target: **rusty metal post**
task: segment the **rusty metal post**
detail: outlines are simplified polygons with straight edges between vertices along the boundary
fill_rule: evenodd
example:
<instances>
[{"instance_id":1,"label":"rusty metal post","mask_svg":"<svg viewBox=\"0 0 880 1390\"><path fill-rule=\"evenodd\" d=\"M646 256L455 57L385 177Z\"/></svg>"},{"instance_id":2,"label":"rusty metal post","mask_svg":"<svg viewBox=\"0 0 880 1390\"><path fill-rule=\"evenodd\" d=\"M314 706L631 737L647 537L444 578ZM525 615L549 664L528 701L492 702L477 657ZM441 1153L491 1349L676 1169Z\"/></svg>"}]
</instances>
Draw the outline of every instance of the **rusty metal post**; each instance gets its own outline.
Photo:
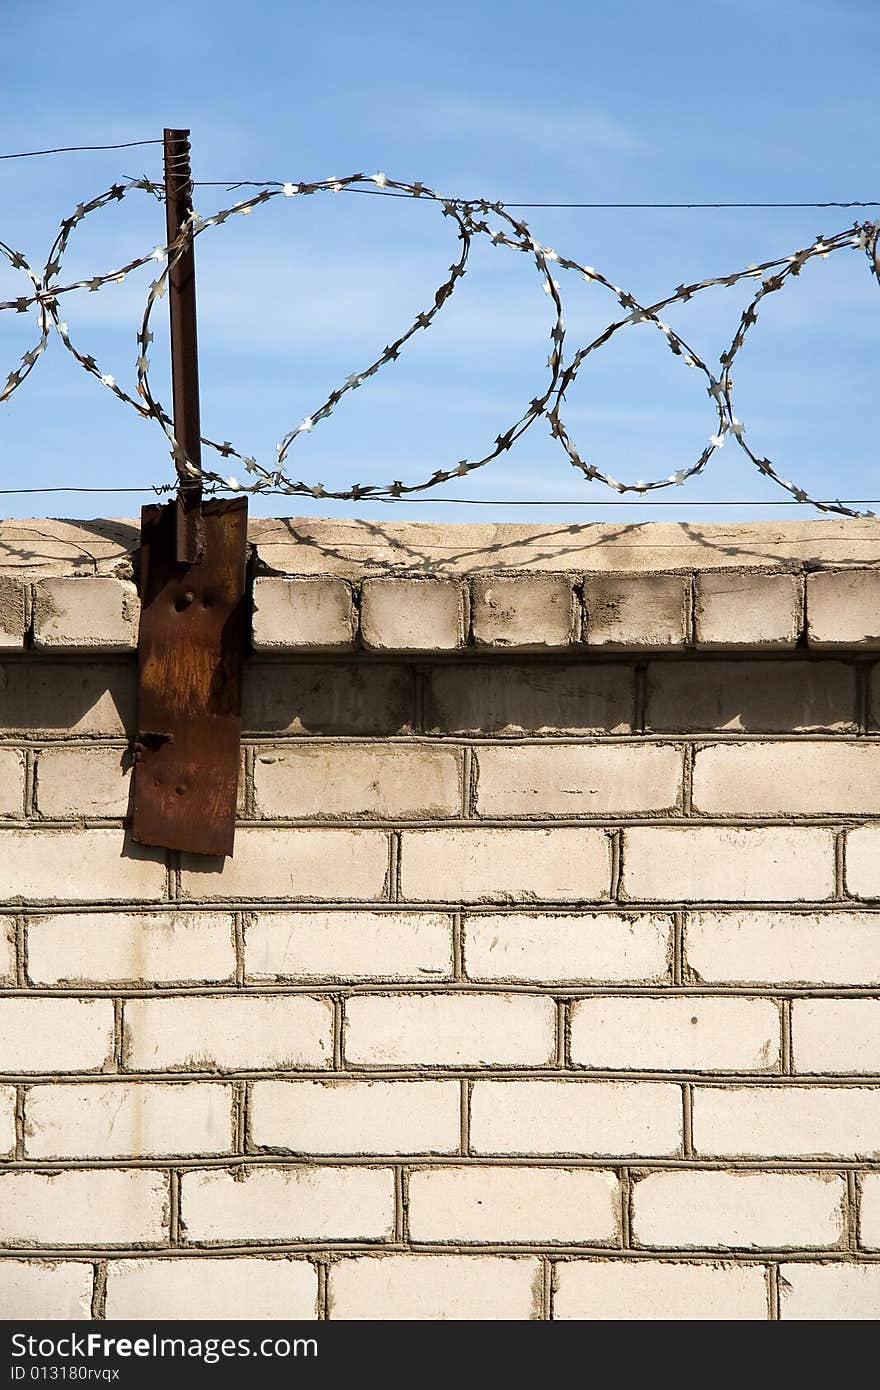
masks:
<instances>
[{"instance_id":1,"label":"rusty metal post","mask_svg":"<svg viewBox=\"0 0 880 1390\"><path fill-rule=\"evenodd\" d=\"M193 478L178 457L178 495L172 503L142 507L140 566L141 614L138 641L138 737L135 749L133 838L140 843L215 857L232 854L240 761L242 667L247 636L247 497L203 500L200 478ZM200 436L194 256L191 243L169 274L174 433L186 457L200 467ZM167 234L170 243L178 236L192 208L188 131L165 130L165 158Z\"/></svg>"},{"instance_id":2,"label":"rusty metal post","mask_svg":"<svg viewBox=\"0 0 880 1390\"><path fill-rule=\"evenodd\" d=\"M168 281L171 346L173 416L175 437L186 455L197 466L201 465L199 392L194 244L192 237L188 246L169 272ZM192 212L192 189L189 130L166 129L164 133L164 164L167 242L174 243ZM182 461L177 460L178 481L176 543L178 561L193 563L203 558L205 542L201 511L202 503L202 484L188 475Z\"/></svg>"}]
</instances>

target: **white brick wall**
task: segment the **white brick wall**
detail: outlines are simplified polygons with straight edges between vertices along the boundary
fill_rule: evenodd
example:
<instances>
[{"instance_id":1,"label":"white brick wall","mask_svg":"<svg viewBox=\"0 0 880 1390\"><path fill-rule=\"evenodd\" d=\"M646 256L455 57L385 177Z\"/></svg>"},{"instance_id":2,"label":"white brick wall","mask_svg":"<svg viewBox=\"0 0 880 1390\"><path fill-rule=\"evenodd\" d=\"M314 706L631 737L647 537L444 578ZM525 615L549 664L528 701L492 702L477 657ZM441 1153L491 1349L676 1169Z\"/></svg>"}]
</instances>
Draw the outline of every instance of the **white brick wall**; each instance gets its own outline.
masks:
<instances>
[{"instance_id":1,"label":"white brick wall","mask_svg":"<svg viewBox=\"0 0 880 1390\"><path fill-rule=\"evenodd\" d=\"M871 553L842 525L835 563L856 559L859 569L815 568L836 523L785 548L786 531L687 550L664 529L605 539L575 560L536 558L526 527L471 573L466 543L417 572L372 551L341 561L345 545L275 547L253 589L253 654L246 660L241 797L234 858L222 862L134 847L128 829L136 677L134 586L116 575L16 574L0 665L0 1308L10 1318L769 1320L867 1319L880 1315L880 593Z\"/></svg>"}]
</instances>

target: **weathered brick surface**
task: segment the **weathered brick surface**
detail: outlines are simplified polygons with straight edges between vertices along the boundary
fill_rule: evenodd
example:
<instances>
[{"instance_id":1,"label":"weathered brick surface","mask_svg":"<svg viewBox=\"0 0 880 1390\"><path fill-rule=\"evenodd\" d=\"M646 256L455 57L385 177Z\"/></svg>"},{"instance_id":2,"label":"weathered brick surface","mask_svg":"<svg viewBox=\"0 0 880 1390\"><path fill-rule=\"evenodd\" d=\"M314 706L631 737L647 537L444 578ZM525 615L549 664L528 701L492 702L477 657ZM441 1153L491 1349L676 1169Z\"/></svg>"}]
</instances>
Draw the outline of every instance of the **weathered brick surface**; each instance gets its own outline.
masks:
<instances>
[{"instance_id":1,"label":"weathered brick surface","mask_svg":"<svg viewBox=\"0 0 880 1390\"><path fill-rule=\"evenodd\" d=\"M800 901L831 898L835 887L835 851L833 831L819 828L743 828L690 826L686 828L638 828L624 831L623 891L627 898L672 901L726 900L731 901Z\"/></svg>"},{"instance_id":2,"label":"weathered brick surface","mask_svg":"<svg viewBox=\"0 0 880 1390\"><path fill-rule=\"evenodd\" d=\"M767 1320L767 1296L765 1271L758 1265L659 1261L579 1260L559 1264L553 1318L584 1320L660 1321L667 1320Z\"/></svg>"},{"instance_id":3,"label":"weathered brick surface","mask_svg":"<svg viewBox=\"0 0 880 1390\"><path fill-rule=\"evenodd\" d=\"M334 1240L386 1241L392 1234L394 1210L394 1180L391 1168L341 1167L263 1167L232 1171L219 1169L183 1174L181 1204L188 1244L248 1244L253 1241L272 1242L327 1239Z\"/></svg>"},{"instance_id":4,"label":"weathered brick surface","mask_svg":"<svg viewBox=\"0 0 880 1390\"><path fill-rule=\"evenodd\" d=\"M270 899L376 900L383 897L388 865L388 838L379 831L356 830L266 829L242 829L237 832L234 858L221 860L184 854L181 875L183 896L189 900L243 898Z\"/></svg>"},{"instance_id":5,"label":"weathered brick surface","mask_svg":"<svg viewBox=\"0 0 880 1390\"><path fill-rule=\"evenodd\" d=\"M169 1154L214 1154L232 1150L232 1095L230 1087L212 1083L182 1085L113 1083L34 1086L27 1091L25 1105L25 1153L32 1158L138 1158Z\"/></svg>"},{"instance_id":6,"label":"weathered brick surface","mask_svg":"<svg viewBox=\"0 0 880 1390\"><path fill-rule=\"evenodd\" d=\"M624 649L649 649L684 645L688 639L690 588L688 579L683 576L652 575L643 577L587 576L584 593L586 642L591 646Z\"/></svg>"},{"instance_id":7,"label":"weathered brick surface","mask_svg":"<svg viewBox=\"0 0 880 1390\"><path fill-rule=\"evenodd\" d=\"M25 771L26 761L23 753L17 749L0 747L0 818L20 819L24 813L25 787Z\"/></svg>"},{"instance_id":8,"label":"weathered brick surface","mask_svg":"<svg viewBox=\"0 0 880 1390\"><path fill-rule=\"evenodd\" d=\"M0 1070L7 1072L68 1072L104 1070L109 1067L113 1052L114 1017L112 1000L103 1000L17 996L0 998Z\"/></svg>"},{"instance_id":9,"label":"weathered brick surface","mask_svg":"<svg viewBox=\"0 0 880 1390\"><path fill-rule=\"evenodd\" d=\"M756 1156L874 1158L880 1156L880 1088L850 1087L775 1087L735 1088L697 1087L694 1092L693 1137L695 1152L706 1156Z\"/></svg>"},{"instance_id":10,"label":"weathered brick surface","mask_svg":"<svg viewBox=\"0 0 880 1390\"><path fill-rule=\"evenodd\" d=\"M473 1166L416 1170L410 1179L410 1226L414 1242L590 1244L612 1241L618 1229L617 1181L610 1172L572 1168L509 1167Z\"/></svg>"},{"instance_id":11,"label":"weathered brick surface","mask_svg":"<svg viewBox=\"0 0 880 1390\"><path fill-rule=\"evenodd\" d=\"M131 760L126 749L114 746L73 746L40 749L36 757L35 780L35 807L42 817L54 820L77 818L117 818L125 816L129 805Z\"/></svg>"},{"instance_id":12,"label":"weathered brick surface","mask_svg":"<svg viewBox=\"0 0 880 1390\"><path fill-rule=\"evenodd\" d=\"M364 912L261 912L250 914L245 929L245 963L248 980L316 981L416 981L452 979L453 967L453 922L450 916L438 913Z\"/></svg>"},{"instance_id":13,"label":"weathered brick surface","mask_svg":"<svg viewBox=\"0 0 880 1390\"><path fill-rule=\"evenodd\" d=\"M205 1262L191 1258L136 1260L117 1259L109 1266L106 1288L106 1315L109 1320L211 1320L223 1322L245 1320L310 1320L316 1318L317 1294L317 1273L315 1267L304 1259L280 1258L230 1258L211 1260L210 1278L205 1278Z\"/></svg>"},{"instance_id":14,"label":"weathered brick surface","mask_svg":"<svg viewBox=\"0 0 880 1390\"><path fill-rule=\"evenodd\" d=\"M646 727L661 733L714 731L760 733L856 732L857 724L856 669L839 662L781 662L775 665L746 660L650 662L646 682Z\"/></svg>"},{"instance_id":15,"label":"weathered brick surface","mask_svg":"<svg viewBox=\"0 0 880 1390\"><path fill-rule=\"evenodd\" d=\"M791 815L870 814L877 804L876 788L880 777L880 746L864 743L839 744L805 742L794 760L785 744L751 742L746 744L728 743L703 748L696 751L693 776L693 802L695 810L714 815Z\"/></svg>"},{"instance_id":16,"label":"weathered brick surface","mask_svg":"<svg viewBox=\"0 0 880 1390\"><path fill-rule=\"evenodd\" d=\"M812 647L863 647L874 649L880 647L880 571L873 569L815 573L807 575L807 604L808 640Z\"/></svg>"},{"instance_id":17,"label":"weathered brick surface","mask_svg":"<svg viewBox=\"0 0 880 1390\"><path fill-rule=\"evenodd\" d=\"M829 1249L839 1246L844 1232L845 1183L841 1177L830 1173L674 1172L656 1172L640 1179L633 1188L633 1236L636 1245L646 1247L754 1249L798 1246L807 1249Z\"/></svg>"},{"instance_id":18,"label":"weathered brick surface","mask_svg":"<svg viewBox=\"0 0 880 1390\"><path fill-rule=\"evenodd\" d=\"M24 644L26 610L25 587L21 582L10 576L0 576L0 650L20 651Z\"/></svg>"},{"instance_id":19,"label":"weathered brick surface","mask_svg":"<svg viewBox=\"0 0 880 1390\"><path fill-rule=\"evenodd\" d=\"M93 1265L74 1261L55 1262L32 1260L0 1259L0 1304L5 1319L40 1320L86 1320L91 1318L94 1272Z\"/></svg>"},{"instance_id":20,"label":"weathered brick surface","mask_svg":"<svg viewBox=\"0 0 880 1390\"><path fill-rule=\"evenodd\" d=\"M128 1002L125 1009L124 1054L126 1066L132 1070L208 1070L263 1069L328 1065L332 1050L332 1010L328 1001L304 996L228 996L139 999Z\"/></svg>"},{"instance_id":21,"label":"weathered brick surface","mask_svg":"<svg viewBox=\"0 0 880 1390\"><path fill-rule=\"evenodd\" d=\"M635 984L667 981L673 928L672 917L655 914L624 916L617 914L542 914L524 915L509 913L500 915L475 915L466 919L464 937L464 961L468 978L475 981L505 981L531 983L626 982Z\"/></svg>"},{"instance_id":22,"label":"weathered brick surface","mask_svg":"<svg viewBox=\"0 0 880 1390\"><path fill-rule=\"evenodd\" d=\"M369 912L312 912L251 914L245 929L245 960L247 976L252 980L282 980L377 981L451 979L453 969L452 918L438 913Z\"/></svg>"},{"instance_id":23,"label":"weathered brick surface","mask_svg":"<svg viewBox=\"0 0 880 1390\"><path fill-rule=\"evenodd\" d=\"M256 1082L253 1088L251 1118L253 1142L267 1149L319 1154L397 1153L451 1154L457 1152L460 1140L460 1089L455 1081L299 1081Z\"/></svg>"},{"instance_id":24,"label":"weathered brick surface","mask_svg":"<svg viewBox=\"0 0 880 1390\"><path fill-rule=\"evenodd\" d=\"M168 1179L163 1173L133 1169L98 1169L51 1172L8 1171L0 1175L0 1245L9 1247L40 1246L57 1247L163 1245L168 1233Z\"/></svg>"},{"instance_id":25,"label":"weathered brick surface","mask_svg":"<svg viewBox=\"0 0 880 1390\"><path fill-rule=\"evenodd\" d=\"M634 676L631 666L610 664L545 662L485 664L475 671L472 664L452 663L431 668L425 676L424 715L426 732L434 734L476 734L481 735L626 734L632 729Z\"/></svg>"},{"instance_id":26,"label":"weathered brick surface","mask_svg":"<svg viewBox=\"0 0 880 1390\"><path fill-rule=\"evenodd\" d=\"M252 647L244 666L242 778L234 857L225 861L137 847L129 837L136 607L118 536L89 535L97 574L72 574L84 551L74 524L44 523L38 557L0 585L0 1313L17 1318L639 1320L870 1319L880 1307L880 834L877 523L826 522L715 529L702 546L668 524L535 535L528 527L428 534L415 526L259 522Z\"/></svg>"},{"instance_id":27,"label":"weathered brick surface","mask_svg":"<svg viewBox=\"0 0 880 1390\"><path fill-rule=\"evenodd\" d=\"M39 649L63 648L70 651L99 652L132 650L136 645L139 616L139 602L136 587L129 581L107 577L61 578L42 579L35 585L33 626L35 646Z\"/></svg>"},{"instance_id":28,"label":"weathered brick surface","mask_svg":"<svg viewBox=\"0 0 880 1390\"><path fill-rule=\"evenodd\" d=\"M594 1155L676 1155L681 1151L681 1093L676 1085L645 1083L543 1081L475 1082L471 1099L471 1143L476 1154Z\"/></svg>"},{"instance_id":29,"label":"weathered brick surface","mask_svg":"<svg viewBox=\"0 0 880 1390\"><path fill-rule=\"evenodd\" d=\"M389 579L365 580L362 588L361 611L361 629L363 644L369 651L426 651L455 649L464 645L467 620L467 592L464 585L449 580Z\"/></svg>"},{"instance_id":30,"label":"weathered brick surface","mask_svg":"<svg viewBox=\"0 0 880 1390\"><path fill-rule=\"evenodd\" d=\"M474 579L472 623L474 641L478 646L500 648L507 647L541 649L569 646L578 636L577 614L571 582L565 578L529 576L515 577L498 577Z\"/></svg>"},{"instance_id":31,"label":"weathered brick surface","mask_svg":"<svg viewBox=\"0 0 880 1390\"><path fill-rule=\"evenodd\" d=\"M838 1262L818 1264L800 1262L796 1264L785 1263L780 1266L780 1316L782 1320L810 1321L815 1320L876 1320L880 1311L880 1264L855 1265Z\"/></svg>"},{"instance_id":32,"label":"weathered brick surface","mask_svg":"<svg viewBox=\"0 0 880 1390\"><path fill-rule=\"evenodd\" d=\"M86 902L92 899L156 901L165 896L166 872L164 851L140 847L119 829L81 830L77 828L44 829L30 827L24 830L0 829L0 900L9 902L56 901Z\"/></svg>"},{"instance_id":33,"label":"weathered brick surface","mask_svg":"<svg viewBox=\"0 0 880 1390\"><path fill-rule=\"evenodd\" d=\"M790 574L733 574L721 572L707 572L697 576L695 584L695 643L703 648L758 649L773 649L793 647L800 637L803 608L803 580L801 576Z\"/></svg>"},{"instance_id":34,"label":"weathered brick surface","mask_svg":"<svg viewBox=\"0 0 880 1390\"><path fill-rule=\"evenodd\" d=\"M173 983L226 983L235 979L235 925L232 913L169 911L39 914L28 917L26 936L28 977L34 985L109 984L125 982L140 988Z\"/></svg>"},{"instance_id":35,"label":"weathered brick surface","mask_svg":"<svg viewBox=\"0 0 880 1390\"><path fill-rule=\"evenodd\" d=\"M477 812L486 817L508 816L533 818L671 811L679 806L682 786L683 762L681 749L671 745L653 744L576 745L557 744L534 747L507 747L481 748L477 754Z\"/></svg>"},{"instance_id":36,"label":"weathered brick surface","mask_svg":"<svg viewBox=\"0 0 880 1390\"><path fill-rule=\"evenodd\" d=\"M689 914L685 944L687 963L702 982L717 984L795 984L843 986L880 986L880 918L869 912L801 913L745 910L722 913L696 912Z\"/></svg>"},{"instance_id":37,"label":"weathered brick surface","mask_svg":"<svg viewBox=\"0 0 880 1390\"><path fill-rule=\"evenodd\" d=\"M353 647L356 627L351 586L339 578L293 578L262 577L255 579L252 592L253 604L252 638L255 651L328 651L347 650Z\"/></svg>"},{"instance_id":38,"label":"weathered brick surface","mask_svg":"<svg viewBox=\"0 0 880 1390\"><path fill-rule=\"evenodd\" d=\"M718 1071L772 1072L778 1069L780 1028L778 1008L769 1000L693 996L686 998L602 997L578 1001L572 1007L571 1040L572 1061L577 1065L625 1070Z\"/></svg>"},{"instance_id":39,"label":"weathered brick surface","mask_svg":"<svg viewBox=\"0 0 880 1390\"><path fill-rule=\"evenodd\" d=\"M476 828L410 832L404 834L401 851L401 890L403 899L445 902L599 901L609 896L611 864L610 842L604 831L592 829L501 830Z\"/></svg>"},{"instance_id":40,"label":"weathered brick surface","mask_svg":"<svg viewBox=\"0 0 880 1390\"><path fill-rule=\"evenodd\" d=\"M792 1004L792 1043L795 1068L799 1072L867 1073L880 1074L880 998L862 999L819 999L795 1000Z\"/></svg>"},{"instance_id":41,"label":"weathered brick surface","mask_svg":"<svg viewBox=\"0 0 880 1390\"><path fill-rule=\"evenodd\" d=\"M461 760L454 750L411 744L384 746L369 743L361 746L346 744L266 748L257 752L254 769L255 802L258 814L267 818L277 817L330 819L360 817L372 819L440 817L460 814L462 801Z\"/></svg>"},{"instance_id":42,"label":"weathered brick surface","mask_svg":"<svg viewBox=\"0 0 880 1390\"><path fill-rule=\"evenodd\" d=\"M363 1066L419 1065L424 1066L547 1065L553 1058L556 1046L556 1010L551 1000L523 995L468 995L458 994L357 996L347 1002L345 1029L345 1055L351 1064Z\"/></svg>"},{"instance_id":43,"label":"weathered brick surface","mask_svg":"<svg viewBox=\"0 0 880 1390\"><path fill-rule=\"evenodd\" d=\"M526 1320L541 1316L542 1274L540 1263L533 1258L426 1255L385 1255L377 1257L354 1257L334 1262L329 1271L329 1306L331 1320L376 1320L378 1309L385 1320Z\"/></svg>"}]
</instances>

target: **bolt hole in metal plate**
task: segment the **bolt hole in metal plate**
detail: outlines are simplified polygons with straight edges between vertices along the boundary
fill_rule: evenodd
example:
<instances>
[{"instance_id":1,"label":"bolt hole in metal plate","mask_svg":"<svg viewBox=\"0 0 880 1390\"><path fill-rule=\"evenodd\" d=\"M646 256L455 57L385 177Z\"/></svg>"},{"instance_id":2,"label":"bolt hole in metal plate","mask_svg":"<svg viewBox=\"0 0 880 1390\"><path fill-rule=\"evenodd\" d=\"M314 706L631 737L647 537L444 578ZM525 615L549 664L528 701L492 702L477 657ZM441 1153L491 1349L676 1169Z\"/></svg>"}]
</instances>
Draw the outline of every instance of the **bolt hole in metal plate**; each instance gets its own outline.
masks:
<instances>
[{"instance_id":1,"label":"bolt hole in metal plate","mask_svg":"<svg viewBox=\"0 0 880 1390\"><path fill-rule=\"evenodd\" d=\"M242 497L204 502L203 517L206 544L202 558L191 565L177 561L175 503L145 507L142 512L141 597L142 604L139 643L138 747L136 759L133 838L139 843L216 856L232 854L240 761L241 683L246 629L247 501Z\"/></svg>"}]
</instances>

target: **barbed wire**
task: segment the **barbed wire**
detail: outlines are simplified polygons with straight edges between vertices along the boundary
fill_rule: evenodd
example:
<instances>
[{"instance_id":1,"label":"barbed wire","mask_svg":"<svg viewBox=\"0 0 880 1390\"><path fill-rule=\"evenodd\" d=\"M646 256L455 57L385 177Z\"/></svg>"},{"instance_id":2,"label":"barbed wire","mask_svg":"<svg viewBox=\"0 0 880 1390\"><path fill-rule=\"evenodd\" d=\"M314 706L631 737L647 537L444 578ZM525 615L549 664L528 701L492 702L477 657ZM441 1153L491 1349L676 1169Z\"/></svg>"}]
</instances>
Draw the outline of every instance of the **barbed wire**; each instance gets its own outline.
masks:
<instances>
[{"instance_id":1,"label":"barbed wire","mask_svg":"<svg viewBox=\"0 0 880 1390\"><path fill-rule=\"evenodd\" d=\"M29 293L0 304L0 309L23 314L36 307L38 337L0 388L0 403L9 399L28 377L46 348L52 328L81 367L144 419L154 419L166 435L176 468L210 489L307 496L330 501L405 500L483 468L508 451L539 418L546 417L552 435L587 480L605 485L617 494L645 494L684 483L702 472L731 434L763 477L789 492L794 501L842 515L859 515L848 501L811 498L806 488L786 477L746 439L744 425L734 412L732 365L754 325L763 299L781 290L810 260L853 248L866 254L874 278L880 282L880 222L857 223L789 255L750 265L733 273L678 285L673 292L645 306L599 271L543 245L505 203L445 197L419 182L407 183L380 174L355 174L308 183L269 181L256 193L206 217L194 211L177 238L103 274L59 284L63 260L75 229L91 214L139 190L162 199L162 186L146 178L119 181L63 219L42 271L37 273L20 253L0 241L0 255L29 278ZM169 274L199 236L237 216L247 216L278 197L293 198L331 192L364 192L423 200L437 205L455 227L459 251L427 308L367 366L352 373L279 441L273 464L262 462L227 441L201 440L224 460L236 458L253 482L196 465L175 438L171 417L154 394L150 377L151 318L156 304L166 293ZM515 421L496 436L492 447L416 482L355 483L336 489L290 477L287 464L293 446L332 414L343 399L395 360L419 331L430 327L466 272L472 244L483 236L493 248L521 252L533 261L551 309L546 379ZM717 417L716 429L691 463L659 478L621 481L582 455L566 426L563 410L566 394L589 358L625 327L651 323L674 356L701 376ZM63 297L84 288L94 293L110 282L119 283L151 261L162 267L149 286L137 338L137 400L75 344L60 308ZM749 280L761 281L740 317L731 345L720 355L718 373L660 316L670 305L686 302L707 288L733 286ZM556 270L572 273L610 293L624 313L566 360L563 301Z\"/></svg>"}]
</instances>

